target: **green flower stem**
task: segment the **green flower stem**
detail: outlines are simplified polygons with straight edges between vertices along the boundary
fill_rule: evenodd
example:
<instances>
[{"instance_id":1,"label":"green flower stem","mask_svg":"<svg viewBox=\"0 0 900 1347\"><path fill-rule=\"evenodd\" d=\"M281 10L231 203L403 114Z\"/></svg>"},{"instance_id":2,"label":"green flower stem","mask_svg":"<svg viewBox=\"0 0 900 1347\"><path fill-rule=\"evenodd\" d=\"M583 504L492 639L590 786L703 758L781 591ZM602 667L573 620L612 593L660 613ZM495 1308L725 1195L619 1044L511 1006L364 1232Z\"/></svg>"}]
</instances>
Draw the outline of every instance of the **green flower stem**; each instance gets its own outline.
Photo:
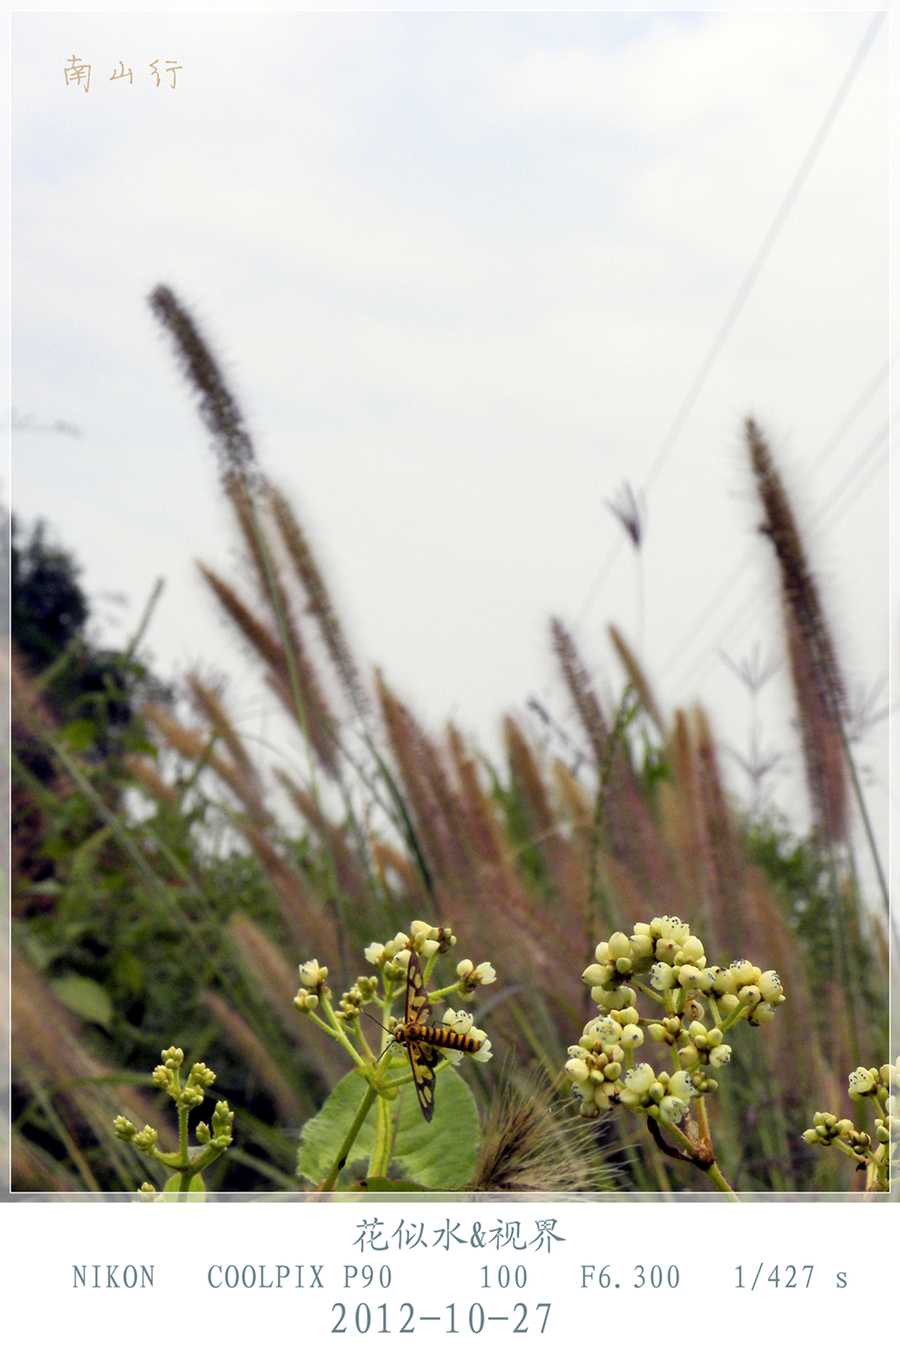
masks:
<instances>
[{"instance_id":1,"label":"green flower stem","mask_svg":"<svg viewBox=\"0 0 900 1347\"><path fill-rule=\"evenodd\" d=\"M848 1159L855 1162L861 1159L848 1144L839 1140L836 1140L831 1143L831 1148L842 1154Z\"/></svg>"},{"instance_id":2,"label":"green flower stem","mask_svg":"<svg viewBox=\"0 0 900 1347\"><path fill-rule=\"evenodd\" d=\"M740 1199L730 1186L715 1161L706 1172L714 1186L726 1195L729 1200L740 1203Z\"/></svg>"},{"instance_id":3,"label":"green flower stem","mask_svg":"<svg viewBox=\"0 0 900 1347\"><path fill-rule=\"evenodd\" d=\"M395 1087L399 1089L408 1084L412 1083L414 1078L411 1070L404 1075L397 1077L392 1077L389 1082L392 1092ZM452 1069L452 1064L449 1059L444 1058L434 1066L435 1075L439 1075L443 1071L447 1069ZM379 1076L379 1083L383 1088L385 1081ZM385 1072L387 1074L388 1067Z\"/></svg>"},{"instance_id":4,"label":"green flower stem","mask_svg":"<svg viewBox=\"0 0 900 1347\"><path fill-rule=\"evenodd\" d=\"M348 1028L347 1034L348 1039L352 1038L363 1052L365 1061L371 1061L374 1056L373 1050L362 1032L361 1022L357 1019Z\"/></svg>"},{"instance_id":5,"label":"green flower stem","mask_svg":"<svg viewBox=\"0 0 900 1347\"><path fill-rule=\"evenodd\" d=\"M351 1126L320 1189L323 1193L335 1189L340 1172L344 1165L354 1142L373 1103L378 1097L376 1090L370 1083ZM376 1140L376 1150L379 1145Z\"/></svg>"},{"instance_id":6,"label":"green flower stem","mask_svg":"<svg viewBox=\"0 0 900 1347\"><path fill-rule=\"evenodd\" d=\"M636 992L640 992L649 999L664 1007L667 1011L671 1009L671 998L672 994L671 989L667 992L661 992L656 990L649 981L646 981L639 978L634 978L632 982Z\"/></svg>"},{"instance_id":7,"label":"green flower stem","mask_svg":"<svg viewBox=\"0 0 900 1347\"><path fill-rule=\"evenodd\" d=\"M178 1105L179 1121L179 1148L180 1154L186 1165L188 1162L188 1129L189 1109Z\"/></svg>"},{"instance_id":8,"label":"green flower stem","mask_svg":"<svg viewBox=\"0 0 900 1347\"><path fill-rule=\"evenodd\" d=\"M714 1159L711 1163L703 1159L703 1148L693 1141L676 1125L658 1118L657 1125L670 1133L675 1140L687 1160L703 1170L714 1186L734 1201L739 1202L740 1198L736 1195ZM701 1140L708 1142L710 1137L708 1116L702 1095L697 1101L697 1107Z\"/></svg>"},{"instance_id":9,"label":"green flower stem","mask_svg":"<svg viewBox=\"0 0 900 1347\"><path fill-rule=\"evenodd\" d=\"M322 1003L331 1022L331 1025L310 1010L306 1012L307 1016L330 1036L344 1046L353 1059L356 1066L366 1069L369 1065L357 1051L351 1042L342 1023L337 1019L329 999L325 999Z\"/></svg>"},{"instance_id":10,"label":"green flower stem","mask_svg":"<svg viewBox=\"0 0 900 1347\"><path fill-rule=\"evenodd\" d=\"M458 980L444 988L438 989L428 994L429 1000L432 1004L436 1003L444 999L448 996L458 993L460 989L460 981Z\"/></svg>"},{"instance_id":11,"label":"green flower stem","mask_svg":"<svg viewBox=\"0 0 900 1347\"><path fill-rule=\"evenodd\" d=\"M426 984L432 973L439 953L436 949L425 961L423 971L423 979Z\"/></svg>"},{"instance_id":12,"label":"green flower stem","mask_svg":"<svg viewBox=\"0 0 900 1347\"><path fill-rule=\"evenodd\" d=\"M750 1013L750 1007L742 1005L732 1010L730 1014L716 1026L724 1033L733 1027L739 1020L747 1018Z\"/></svg>"},{"instance_id":13,"label":"green flower stem","mask_svg":"<svg viewBox=\"0 0 900 1347\"><path fill-rule=\"evenodd\" d=\"M159 1151L155 1146L146 1153L152 1158L163 1164L168 1168L179 1174L189 1170L198 1170L198 1160L192 1161L179 1151L167 1153Z\"/></svg>"},{"instance_id":14,"label":"green flower stem","mask_svg":"<svg viewBox=\"0 0 900 1347\"><path fill-rule=\"evenodd\" d=\"M392 1126L390 1106L387 1099L379 1093L377 1104L376 1138L370 1162L368 1178L386 1177L392 1152L391 1135Z\"/></svg>"},{"instance_id":15,"label":"green flower stem","mask_svg":"<svg viewBox=\"0 0 900 1347\"><path fill-rule=\"evenodd\" d=\"M701 1140L711 1145L711 1130L705 1096L699 1095L696 1099L696 1108L699 1133Z\"/></svg>"}]
</instances>

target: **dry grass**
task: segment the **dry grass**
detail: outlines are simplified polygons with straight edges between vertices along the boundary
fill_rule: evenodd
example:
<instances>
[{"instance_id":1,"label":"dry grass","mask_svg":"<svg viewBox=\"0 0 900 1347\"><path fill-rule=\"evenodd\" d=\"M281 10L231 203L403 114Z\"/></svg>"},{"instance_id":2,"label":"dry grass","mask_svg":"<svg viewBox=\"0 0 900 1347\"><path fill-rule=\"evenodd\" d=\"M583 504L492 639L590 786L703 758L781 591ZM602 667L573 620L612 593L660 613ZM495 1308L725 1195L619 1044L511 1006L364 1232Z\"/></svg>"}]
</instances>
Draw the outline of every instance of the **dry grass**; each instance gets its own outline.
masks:
<instances>
[{"instance_id":1,"label":"dry grass","mask_svg":"<svg viewBox=\"0 0 900 1347\"><path fill-rule=\"evenodd\" d=\"M750 1071L722 1089L729 1161L790 1164L799 1109L830 1106L871 1027L858 1004L846 1004L840 977L814 965L798 939L786 897L751 859L740 822L725 796L713 733L700 707L664 715L635 656L619 633L612 634L630 689L619 707L604 707L569 630L554 618L550 636L586 748L579 768L535 744L518 718L506 716L504 769L490 770L452 724L438 740L376 671L369 685L346 639L320 569L288 502L259 469L239 411L196 328L169 291L159 289L151 302L174 338L217 444L223 480L244 545L249 593L201 565L210 590L288 714L295 738L283 740L291 771L256 760L217 692L197 675L187 684L199 730L158 708L149 714L156 734L191 770L213 776L226 800L229 825L262 865L285 945L239 911L229 917L226 930L247 982L326 1086L334 1083L340 1068L328 1045L291 1011L297 963L312 957L329 966L336 995L363 970L361 948L416 918L453 927L460 955L495 963L499 992L482 1000L480 1017L499 1051L554 1080L592 1007L580 977L598 939L664 912L689 920L717 963L741 956L782 973L791 1009L755 1038ZM841 728L843 691L833 647L783 487L758 429L748 422L748 445L779 567L809 786L822 836L834 844L847 838L848 806ZM579 1186L589 1169L577 1147L557 1146L560 1168L547 1159L559 1140L548 1096L507 1091L496 1105L476 1187L519 1190ZM206 1010L294 1127L303 1105L288 1073L222 986L205 993ZM49 1045L37 1012L43 992L31 979L19 995L20 1047L51 1076L89 1073L95 1064L73 1060L74 1036ZM150 759L133 763L135 781L170 809L172 789ZM299 864L295 826L280 823L279 793L300 819L307 858ZM658 771L646 772L647 739L634 732L635 716L653 733ZM772 1136L756 1126L760 1096L766 1098ZM65 1046L71 1060L50 1062L47 1051Z\"/></svg>"}]
</instances>

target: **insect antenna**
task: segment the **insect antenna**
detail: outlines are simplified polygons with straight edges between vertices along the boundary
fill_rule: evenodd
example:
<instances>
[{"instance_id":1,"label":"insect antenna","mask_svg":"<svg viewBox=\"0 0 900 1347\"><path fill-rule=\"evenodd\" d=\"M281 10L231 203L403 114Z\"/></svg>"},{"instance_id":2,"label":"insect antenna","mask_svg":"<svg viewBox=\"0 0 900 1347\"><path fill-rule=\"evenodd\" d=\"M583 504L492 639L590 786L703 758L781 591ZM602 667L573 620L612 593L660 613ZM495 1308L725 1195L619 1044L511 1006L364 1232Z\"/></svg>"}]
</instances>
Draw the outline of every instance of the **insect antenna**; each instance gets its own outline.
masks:
<instances>
[{"instance_id":1,"label":"insect antenna","mask_svg":"<svg viewBox=\"0 0 900 1347\"><path fill-rule=\"evenodd\" d=\"M376 1065L392 1046L396 1040L390 1030L386 1028L382 1021L373 1016L361 1006L357 1008L360 1014L365 1015L371 1022L375 1023L382 1032L388 1034L388 1041L385 1046L375 1059Z\"/></svg>"}]
</instances>

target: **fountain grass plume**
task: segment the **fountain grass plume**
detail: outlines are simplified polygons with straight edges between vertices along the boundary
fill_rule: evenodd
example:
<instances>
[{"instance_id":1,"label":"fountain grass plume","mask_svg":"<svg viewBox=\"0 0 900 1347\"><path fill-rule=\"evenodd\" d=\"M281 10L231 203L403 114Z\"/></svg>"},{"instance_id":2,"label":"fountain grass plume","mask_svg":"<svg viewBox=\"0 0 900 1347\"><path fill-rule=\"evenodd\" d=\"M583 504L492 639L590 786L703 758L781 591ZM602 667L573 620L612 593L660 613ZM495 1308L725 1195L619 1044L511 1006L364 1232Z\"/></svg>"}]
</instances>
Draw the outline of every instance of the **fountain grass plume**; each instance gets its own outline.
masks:
<instances>
[{"instance_id":1,"label":"fountain grass plume","mask_svg":"<svg viewBox=\"0 0 900 1347\"><path fill-rule=\"evenodd\" d=\"M167 285L158 285L148 299L153 312L172 337L185 374L200 396L200 410L202 418L214 436L223 482L236 479L249 487L255 482L256 473L254 449L239 406L228 388L217 364L191 316Z\"/></svg>"},{"instance_id":2,"label":"fountain grass plume","mask_svg":"<svg viewBox=\"0 0 900 1347\"><path fill-rule=\"evenodd\" d=\"M766 441L752 417L745 424L747 446L764 516L760 531L770 539L777 559L788 651L801 730L808 789L822 836L835 845L848 839L847 775L842 724L847 697L832 637L790 503Z\"/></svg>"}]
</instances>

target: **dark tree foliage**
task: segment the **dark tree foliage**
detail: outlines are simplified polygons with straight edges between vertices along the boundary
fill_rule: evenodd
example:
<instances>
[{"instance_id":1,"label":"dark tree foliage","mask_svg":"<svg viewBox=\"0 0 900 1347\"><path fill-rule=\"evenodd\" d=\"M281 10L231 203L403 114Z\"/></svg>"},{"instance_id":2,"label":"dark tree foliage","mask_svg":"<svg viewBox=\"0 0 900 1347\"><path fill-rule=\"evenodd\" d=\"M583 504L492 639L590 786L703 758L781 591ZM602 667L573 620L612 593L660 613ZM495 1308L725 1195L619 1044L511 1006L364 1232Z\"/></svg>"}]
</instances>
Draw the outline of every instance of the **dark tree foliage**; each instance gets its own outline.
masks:
<instances>
[{"instance_id":1,"label":"dark tree foliage","mask_svg":"<svg viewBox=\"0 0 900 1347\"><path fill-rule=\"evenodd\" d=\"M46 521L38 521L23 542L19 537L20 530L14 516L11 521L10 615L13 645L30 674L46 674L41 690L44 702L62 724L77 720L83 724L82 740L90 755L104 759L135 746L143 737L136 708L141 701L171 701L171 692L132 654L93 647L84 632L90 612L88 601L79 583L80 568L69 552L48 542Z\"/></svg>"},{"instance_id":2,"label":"dark tree foliage","mask_svg":"<svg viewBox=\"0 0 900 1347\"><path fill-rule=\"evenodd\" d=\"M13 518L10 522L10 606L13 655L11 825L13 911L18 915L56 903L47 896L65 882L66 868L79 845L92 836L101 822L73 787L53 745L58 736L67 752L76 754L80 767L94 779L94 786L108 807L116 808L128 779L124 756L148 748L140 707L148 701L171 702L172 694L131 651L98 650L85 634L91 608L78 580L80 569L69 552L49 542L47 525L40 520L26 536Z\"/></svg>"},{"instance_id":3,"label":"dark tree foliage","mask_svg":"<svg viewBox=\"0 0 900 1347\"><path fill-rule=\"evenodd\" d=\"M78 581L79 568L67 552L47 542L45 521L38 521L24 542L19 542L17 521L14 516L11 522L10 571L11 590L10 597L11 631L18 650L33 673L39 673L54 661L71 641L82 634L88 615L87 601Z\"/></svg>"}]
</instances>

